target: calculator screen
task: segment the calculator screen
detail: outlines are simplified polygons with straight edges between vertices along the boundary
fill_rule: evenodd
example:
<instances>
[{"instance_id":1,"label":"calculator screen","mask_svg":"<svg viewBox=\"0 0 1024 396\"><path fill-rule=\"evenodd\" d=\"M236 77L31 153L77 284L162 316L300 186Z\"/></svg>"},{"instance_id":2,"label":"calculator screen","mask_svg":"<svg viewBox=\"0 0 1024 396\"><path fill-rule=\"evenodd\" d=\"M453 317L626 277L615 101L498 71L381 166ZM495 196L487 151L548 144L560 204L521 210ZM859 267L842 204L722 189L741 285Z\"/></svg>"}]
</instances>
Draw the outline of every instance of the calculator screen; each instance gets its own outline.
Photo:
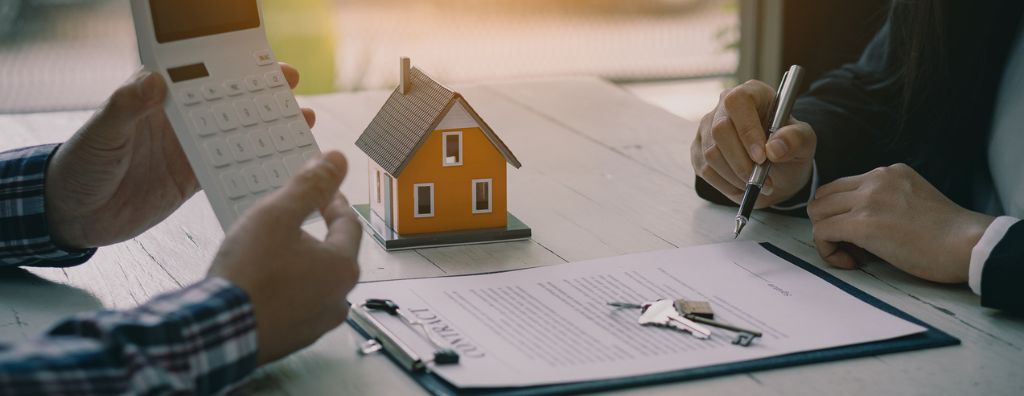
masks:
<instances>
[{"instance_id":1,"label":"calculator screen","mask_svg":"<svg viewBox=\"0 0 1024 396\"><path fill-rule=\"evenodd\" d=\"M255 28L260 26L260 21L257 0L149 0L157 39L158 43L164 43L224 33Z\"/></svg>"}]
</instances>

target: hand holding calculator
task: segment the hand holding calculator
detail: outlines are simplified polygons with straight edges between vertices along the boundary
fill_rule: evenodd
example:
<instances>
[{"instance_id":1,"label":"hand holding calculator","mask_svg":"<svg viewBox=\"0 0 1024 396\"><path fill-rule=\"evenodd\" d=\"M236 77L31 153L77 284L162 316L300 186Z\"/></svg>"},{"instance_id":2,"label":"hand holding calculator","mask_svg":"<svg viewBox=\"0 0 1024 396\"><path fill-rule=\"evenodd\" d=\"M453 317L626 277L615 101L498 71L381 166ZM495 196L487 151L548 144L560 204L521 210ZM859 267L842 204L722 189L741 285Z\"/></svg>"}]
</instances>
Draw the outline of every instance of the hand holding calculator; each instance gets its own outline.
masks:
<instances>
[{"instance_id":1,"label":"hand holding calculator","mask_svg":"<svg viewBox=\"0 0 1024 396\"><path fill-rule=\"evenodd\" d=\"M184 151L223 228L227 230L256 200L279 188L309 160L317 156L320 150L281 69L269 47L263 27L261 9L259 0L131 0L142 63L150 70L163 76L168 82L170 94L165 104L165 111Z\"/></svg>"}]
</instances>

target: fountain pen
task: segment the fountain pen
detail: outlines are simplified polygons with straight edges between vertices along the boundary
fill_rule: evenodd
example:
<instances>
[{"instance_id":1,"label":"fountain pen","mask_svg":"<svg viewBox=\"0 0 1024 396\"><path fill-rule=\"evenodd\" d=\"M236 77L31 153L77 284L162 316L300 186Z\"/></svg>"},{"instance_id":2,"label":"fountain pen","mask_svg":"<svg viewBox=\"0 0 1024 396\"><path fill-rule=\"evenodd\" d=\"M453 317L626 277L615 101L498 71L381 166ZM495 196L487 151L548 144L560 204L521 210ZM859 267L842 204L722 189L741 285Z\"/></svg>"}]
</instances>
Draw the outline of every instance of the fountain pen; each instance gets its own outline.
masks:
<instances>
[{"instance_id":1,"label":"fountain pen","mask_svg":"<svg viewBox=\"0 0 1024 396\"><path fill-rule=\"evenodd\" d=\"M783 77L769 112L763 120L763 126L769 138L789 122L790 116L803 75L803 68L797 65L792 65ZM735 221L734 240L738 237L748 222L772 165L767 159L762 163L757 165L746 186Z\"/></svg>"}]
</instances>

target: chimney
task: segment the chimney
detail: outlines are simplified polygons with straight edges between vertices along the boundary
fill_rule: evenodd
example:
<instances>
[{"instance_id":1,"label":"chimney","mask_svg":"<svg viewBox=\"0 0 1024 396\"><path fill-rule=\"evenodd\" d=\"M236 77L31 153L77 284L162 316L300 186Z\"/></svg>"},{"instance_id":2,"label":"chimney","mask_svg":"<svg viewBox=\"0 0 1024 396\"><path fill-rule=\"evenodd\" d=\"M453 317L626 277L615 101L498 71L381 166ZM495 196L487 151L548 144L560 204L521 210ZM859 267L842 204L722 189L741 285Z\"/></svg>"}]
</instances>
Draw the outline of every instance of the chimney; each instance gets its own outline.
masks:
<instances>
[{"instance_id":1,"label":"chimney","mask_svg":"<svg viewBox=\"0 0 1024 396\"><path fill-rule=\"evenodd\" d=\"M406 57L401 57L400 62L400 91L402 95L406 95L411 87L411 63L410 58Z\"/></svg>"}]
</instances>

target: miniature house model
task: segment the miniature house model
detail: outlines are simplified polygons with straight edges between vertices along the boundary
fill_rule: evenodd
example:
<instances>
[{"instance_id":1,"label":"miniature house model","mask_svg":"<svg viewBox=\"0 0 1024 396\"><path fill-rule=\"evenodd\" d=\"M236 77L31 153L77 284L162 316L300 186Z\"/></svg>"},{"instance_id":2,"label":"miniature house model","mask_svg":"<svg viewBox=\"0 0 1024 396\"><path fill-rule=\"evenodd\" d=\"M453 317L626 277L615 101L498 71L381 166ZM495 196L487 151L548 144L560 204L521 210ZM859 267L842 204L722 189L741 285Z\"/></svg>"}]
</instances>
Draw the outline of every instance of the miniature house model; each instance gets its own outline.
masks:
<instances>
[{"instance_id":1,"label":"miniature house model","mask_svg":"<svg viewBox=\"0 0 1024 396\"><path fill-rule=\"evenodd\" d=\"M407 57L401 60L401 82L355 144L369 156L370 213L396 233L402 236L431 233L505 228L508 224L506 162L518 168L522 165L497 135L460 94L443 86L416 68L411 68Z\"/></svg>"}]
</instances>

